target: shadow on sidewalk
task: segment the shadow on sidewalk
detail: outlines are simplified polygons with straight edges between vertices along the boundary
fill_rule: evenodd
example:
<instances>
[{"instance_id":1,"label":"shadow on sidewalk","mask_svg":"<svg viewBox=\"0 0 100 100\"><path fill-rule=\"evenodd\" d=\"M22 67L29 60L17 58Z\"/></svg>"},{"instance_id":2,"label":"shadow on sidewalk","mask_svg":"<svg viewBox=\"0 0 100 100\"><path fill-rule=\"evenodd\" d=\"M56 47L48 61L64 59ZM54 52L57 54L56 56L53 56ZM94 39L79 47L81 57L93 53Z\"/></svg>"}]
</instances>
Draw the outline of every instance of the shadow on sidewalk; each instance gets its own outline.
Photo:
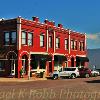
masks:
<instances>
[{"instance_id":1,"label":"shadow on sidewalk","mask_svg":"<svg viewBox=\"0 0 100 100\"><path fill-rule=\"evenodd\" d=\"M85 81L88 83L100 83L100 80L93 80L91 81Z\"/></svg>"}]
</instances>

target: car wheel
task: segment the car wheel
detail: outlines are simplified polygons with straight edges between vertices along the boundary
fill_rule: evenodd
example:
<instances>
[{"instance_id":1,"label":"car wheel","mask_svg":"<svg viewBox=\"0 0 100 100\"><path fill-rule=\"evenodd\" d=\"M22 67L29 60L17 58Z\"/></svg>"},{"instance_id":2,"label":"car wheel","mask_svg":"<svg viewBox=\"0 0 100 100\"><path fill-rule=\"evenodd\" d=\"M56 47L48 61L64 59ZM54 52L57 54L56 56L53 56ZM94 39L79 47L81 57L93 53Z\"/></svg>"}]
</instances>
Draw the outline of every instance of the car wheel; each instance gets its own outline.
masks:
<instances>
[{"instance_id":1,"label":"car wheel","mask_svg":"<svg viewBox=\"0 0 100 100\"><path fill-rule=\"evenodd\" d=\"M58 75L54 75L53 78L54 80L58 79Z\"/></svg>"},{"instance_id":2,"label":"car wheel","mask_svg":"<svg viewBox=\"0 0 100 100\"><path fill-rule=\"evenodd\" d=\"M71 74L71 78L74 79L76 78L76 75L75 74Z\"/></svg>"},{"instance_id":3,"label":"car wheel","mask_svg":"<svg viewBox=\"0 0 100 100\"><path fill-rule=\"evenodd\" d=\"M95 72L94 77L97 77L97 74Z\"/></svg>"},{"instance_id":4,"label":"car wheel","mask_svg":"<svg viewBox=\"0 0 100 100\"><path fill-rule=\"evenodd\" d=\"M89 74L85 74L85 78L89 78Z\"/></svg>"}]
</instances>

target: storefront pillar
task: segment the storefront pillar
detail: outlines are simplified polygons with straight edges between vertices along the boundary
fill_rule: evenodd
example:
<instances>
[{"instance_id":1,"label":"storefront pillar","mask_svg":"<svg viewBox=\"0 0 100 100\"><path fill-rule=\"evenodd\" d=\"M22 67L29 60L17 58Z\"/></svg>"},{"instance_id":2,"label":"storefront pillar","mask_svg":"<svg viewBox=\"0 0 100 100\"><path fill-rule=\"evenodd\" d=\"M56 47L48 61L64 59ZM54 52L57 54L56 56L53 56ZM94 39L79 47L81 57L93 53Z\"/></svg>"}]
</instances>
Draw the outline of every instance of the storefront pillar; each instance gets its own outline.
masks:
<instances>
[{"instance_id":1,"label":"storefront pillar","mask_svg":"<svg viewBox=\"0 0 100 100\"><path fill-rule=\"evenodd\" d=\"M52 73L54 70L54 54L52 57Z\"/></svg>"}]
</instances>

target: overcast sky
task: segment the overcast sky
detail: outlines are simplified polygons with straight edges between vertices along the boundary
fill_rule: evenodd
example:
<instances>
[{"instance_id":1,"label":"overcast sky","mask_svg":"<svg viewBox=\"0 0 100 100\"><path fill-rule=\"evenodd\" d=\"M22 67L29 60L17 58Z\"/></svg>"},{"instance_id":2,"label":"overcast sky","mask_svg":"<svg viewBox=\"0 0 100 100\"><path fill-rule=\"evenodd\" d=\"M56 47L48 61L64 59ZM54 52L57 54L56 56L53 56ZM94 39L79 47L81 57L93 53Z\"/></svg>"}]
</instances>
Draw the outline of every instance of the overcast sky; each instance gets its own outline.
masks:
<instances>
[{"instance_id":1,"label":"overcast sky","mask_svg":"<svg viewBox=\"0 0 100 100\"><path fill-rule=\"evenodd\" d=\"M56 24L61 23L63 24L64 28L69 28L75 31L86 33L87 33L87 47L90 48L100 48L100 0L0 0L0 18L4 18L6 19L10 18L14 18L18 16L22 16L23 18L30 19L33 17L31 16L37 16L39 17L41 22L44 22L45 19L47 19L51 21L55 21Z\"/></svg>"}]
</instances>

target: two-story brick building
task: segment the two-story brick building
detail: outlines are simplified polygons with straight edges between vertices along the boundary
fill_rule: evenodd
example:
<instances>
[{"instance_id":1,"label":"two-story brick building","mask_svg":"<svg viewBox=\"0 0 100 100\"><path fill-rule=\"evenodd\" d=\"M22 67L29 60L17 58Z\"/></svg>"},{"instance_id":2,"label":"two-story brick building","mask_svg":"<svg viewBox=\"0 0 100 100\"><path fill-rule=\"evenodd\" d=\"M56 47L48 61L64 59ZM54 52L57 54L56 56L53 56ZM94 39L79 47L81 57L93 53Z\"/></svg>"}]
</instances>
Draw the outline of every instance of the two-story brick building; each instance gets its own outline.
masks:
<instances>
[{"instance_id":1,"label":"two-story brick building","mask_svg":"<svg viewBox=\"0 0 100 100\"><path fill-rule=\"evenodd\" d=\"M82 66L87 66L89 60L88 59L86 56L87 55L86 44L86 34L82 34L78 32L73 31L68 29L64 29L62 24L58 24L58 26L55 26L55 23L47 20L44 21L44 23L40 23L39 18L37 17L33 17L33 20L27 20L20 17L17 17L19 18L5 20L5 19L0 20L0 76L5 76L14 75L17 77L19 77L21 68L23 68L25 75L28 75L29 66L31 66L31 71L34 72L40 71L44 71L48 74L47 75L51 72L60 68L58 67L72 67L77 66L75 67Z\"/></svg>"}]
</instances>

